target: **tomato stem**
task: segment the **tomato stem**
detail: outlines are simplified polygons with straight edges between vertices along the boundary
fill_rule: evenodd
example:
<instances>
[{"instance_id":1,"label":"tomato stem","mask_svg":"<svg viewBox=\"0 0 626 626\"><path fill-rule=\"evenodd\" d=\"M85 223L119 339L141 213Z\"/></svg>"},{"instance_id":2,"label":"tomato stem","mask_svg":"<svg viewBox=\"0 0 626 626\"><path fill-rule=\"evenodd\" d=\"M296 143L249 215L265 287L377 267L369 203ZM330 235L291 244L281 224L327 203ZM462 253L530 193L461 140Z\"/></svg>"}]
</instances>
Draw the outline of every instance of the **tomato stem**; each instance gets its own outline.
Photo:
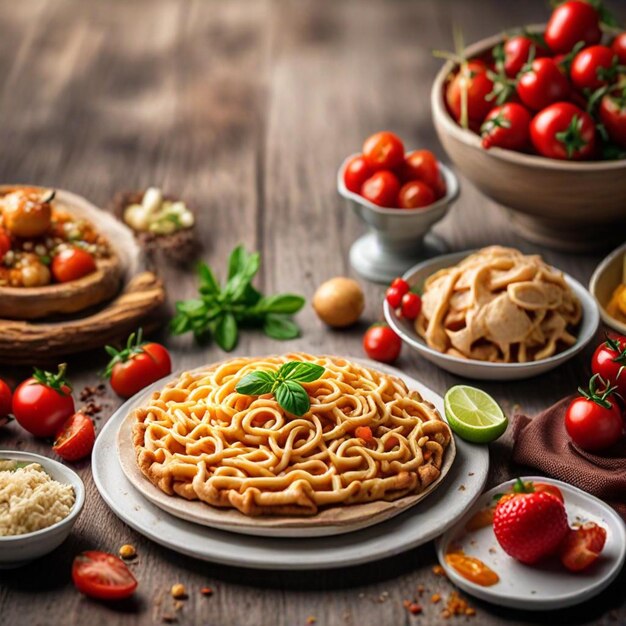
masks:
<instances>
[{"instance_id":1,"label":"tomato stem","mask_svg":"<svg viewBox=\"0 0 626 626\"><path fill-rule=\"evenodd\" d=\"M56 374L38 368L34 368L33 378L36 382L45 386L55 391L62 396L67 396L71 394L72 387L66 377L67 363L63 363L58 366L58 370Z\"/></svg>"}]
</instances>

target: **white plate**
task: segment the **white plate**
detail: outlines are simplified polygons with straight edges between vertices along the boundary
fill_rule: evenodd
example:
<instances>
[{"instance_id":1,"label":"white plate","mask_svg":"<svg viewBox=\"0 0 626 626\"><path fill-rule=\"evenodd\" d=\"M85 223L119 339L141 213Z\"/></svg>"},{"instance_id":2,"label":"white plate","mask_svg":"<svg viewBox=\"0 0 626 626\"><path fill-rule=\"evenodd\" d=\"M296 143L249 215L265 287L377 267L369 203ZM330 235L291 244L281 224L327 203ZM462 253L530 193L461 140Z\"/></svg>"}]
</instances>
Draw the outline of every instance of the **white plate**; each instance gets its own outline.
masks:
<instances>
[{"instance_id":1,"label":"white plate","mask_svg":"<svg viewBox=\"0 0 626 626\"><path fill-rule=\"evenodd\" d=\"M508 490L515 481L511 480L486 492L463 518L443 535L437 545L438 559L451 581L469 594L497 605L528 610L558 609L581 603L598 594L616 578L622 568L626 552L626 529L622 520L610 506L581 490L560 481L543 477L522 477L524 481L536 481L557 485L563 494L570 524L575 520L591 520L607 529L607 543L597 562L586 571L574 574L569 572L555 559L540 565L527 566L506 555L497 542L491 526L469 533L464 530L465 523L475 512L492 503L494 495ZM471 582L461 576L447 564L444 558L449 545L453 542L460 545L467 554L479 558L499 575L501 581L490 587L484 587Z\"/></svg>"},{"instance_id":2,"label":"white plate","mask_svg":"<svg viewBox=\"0 0 626 626\"><path fill-rule=\"evenodd\" d=\"M173 517L145 499L127 480L118 461L116 449L117 431L128 410L124 404L110 419L97 438L92 457L92 470L96 486L105 501L118 517L143 535L173 550L201 559L230 565L261 569L320 569L355 565L398 554L435 538L464 514L480 494L486 480L489 462L488 448L456 439L457 453L451 469L439 489L409 510L380 524L344 535L313 538L306 540L248 536L205 527ZM382 370L402 377L410 388L415 388L444 415L442 398L417 381L392 368L377 366Z\"/></svg>"},{"instance_id":3,"label":"white plate","mask_svg":"<svg viewBox=\"0 0 626 626\"><path fill-rule=\"evenodd\" d=\"M565 279L582 304L582 319L576 343L565 350L548 358L526 363L497 363L461 358L441 353L427 345L417 334L412 323L407 320L399 319L385 299L384 312L387 322L404 341L426 359L443 369L456 375L474 379L487 380L517 380L529 378L550 371L570 359L584 348L593 338L598 328L600 319L598 309L594 299L582 285L570 276L564 273ZM403 277L412 286L421 285L425 279L440 269L455 265L475 251L471 250L442 256L420 263L406 273Z\"/></svg>"}]
</instances>

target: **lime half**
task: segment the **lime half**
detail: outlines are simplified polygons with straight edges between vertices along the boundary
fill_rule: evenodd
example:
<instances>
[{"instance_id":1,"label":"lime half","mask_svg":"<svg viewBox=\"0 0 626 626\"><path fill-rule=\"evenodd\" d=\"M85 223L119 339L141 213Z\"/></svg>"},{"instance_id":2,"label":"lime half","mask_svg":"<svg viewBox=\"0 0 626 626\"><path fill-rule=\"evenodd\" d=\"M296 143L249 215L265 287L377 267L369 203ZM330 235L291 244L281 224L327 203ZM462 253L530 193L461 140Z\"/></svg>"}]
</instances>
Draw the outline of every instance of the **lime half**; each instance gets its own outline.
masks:
<instances>
[{"instance_id":1,"label":"lime half","mask_svg":"<svg viewBox=\"0 0 626 626\"><path fill-rule=\"evenodd\" d=\"M507 427L508 421L502 410L495 400L487 393L477 388L465 385L457 385L448 390L444 398L444 407L447 420L452 430L462 438L468 441L476 443L487 443L495 440L503 434Z\"/></svg>"}]
</instances>

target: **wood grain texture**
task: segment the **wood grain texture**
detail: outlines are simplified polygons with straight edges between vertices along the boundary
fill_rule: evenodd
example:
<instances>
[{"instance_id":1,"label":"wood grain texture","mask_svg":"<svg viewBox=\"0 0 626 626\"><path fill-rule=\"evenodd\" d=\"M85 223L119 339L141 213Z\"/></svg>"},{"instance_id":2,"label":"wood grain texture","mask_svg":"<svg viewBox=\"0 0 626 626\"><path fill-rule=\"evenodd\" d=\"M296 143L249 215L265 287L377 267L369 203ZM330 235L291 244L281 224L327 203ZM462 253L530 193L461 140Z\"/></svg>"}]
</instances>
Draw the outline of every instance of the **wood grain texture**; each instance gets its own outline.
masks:
<instances>
[{"instance_id":1,"label":"wood grain texture","mask_svg":"<svg viewBox=\"0 0 626 626\"><path fill-rule=\"evenodd\" d=\"M346 252L363 227L335 193L337 166L369 133L386 127L401 134L409 147L426 146L444 156L434 134L429 107L430 85L441 63L430 55L433 48L451 49L452 22L461 25L468 43L514 25L544 21L546 13L543 1L490 0L348 1L316 0L148 0L100 2L93 0L24 0L0 5L0 105L4 122L0 127L0 179L57 186L80 193L102 207L109 203L115 192L157 184L196 207L203 257L223 273L227 253L239 242L264 254L259 284L265 291L296 291L310 298L317 284L334 275L351 273ZM204 563L171 552L146 540L119 521L98 496L86 460L76 465L87 487L87 504L69 541L43 560L16 571L0 573L0 624L154 624L170 613L179 624L300 626L312 615L324 626L446 623L428 597L435 591L447 597L452 585L430 571L436 560L432 544L377 563L340 571L297 573L247 571ZM504 212L463 179L462 197L436 230L454 251L496 243L515 245L544 257L586 284L600 256L570 256L540 249L521 240ZM134 544L140 556L132 566L141 582L137 595L125 605L109 606L80 597L70 582L70 562L79 549L96 548L114 552L126 542ZM249 355L297 349L360 356L362 329L381 317L382 287L363 283L368 303L361 325L341 333L322 327L309 306L299 316L303 337L279 345L254 332L245 332L234 354ZM625 623L624 572L599 598L569 610L537 615L472 602L480 614L472 623L484 625L559 623ZM484 383L509 414L519 410L532 414L570 391L588 374L588 352L540 379L511 383ZM197 347L189 337L172 338L163 333L177 368L192 368L224 356L216 346ZM459 381L405 350L397 365L439 392ZM94 383L106 360L102 350L69 361L69 371L77 390ZM194 294L195 280L191 273L164 264L157 269L167 287L169 304ZM510 463L510 442L506 437L491 446L490 486L520 471ZM0 448L23 449L51 455L50 448L13 424L0 430ZM408 616L401 600L412 597L419 583L427 587L422 617ZM177 612L167 591L174 582L184 582L191 594ZM98 427L120 402L107 394ZM15 383L29 373L14 366L0 373ZM624 22L626 7L615 0L609 3ZM207 584L215 590L211 597L200 596L199 589Z\"/></svg>"}]
</instances>

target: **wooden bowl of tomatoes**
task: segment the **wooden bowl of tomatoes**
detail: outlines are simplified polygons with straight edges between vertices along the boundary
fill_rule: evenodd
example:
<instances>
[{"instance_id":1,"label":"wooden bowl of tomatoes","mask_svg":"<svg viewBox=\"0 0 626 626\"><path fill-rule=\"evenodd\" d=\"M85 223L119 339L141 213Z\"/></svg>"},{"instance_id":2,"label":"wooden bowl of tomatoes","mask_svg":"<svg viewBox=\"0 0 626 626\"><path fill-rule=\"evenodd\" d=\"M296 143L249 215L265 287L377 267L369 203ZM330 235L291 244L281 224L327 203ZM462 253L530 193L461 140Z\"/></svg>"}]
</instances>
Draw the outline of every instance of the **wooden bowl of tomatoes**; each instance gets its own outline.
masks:
<instances>
[{"instance_id":1,"label":"wooden bowl of tomatoes","mask_svg":"<svg viewBox=\"0 0 626 626\"><path fill-rule=\"evenodd\" d=\"M623 237L626 221L623 199L626 195L626 33L608 34L601 29L601 15L588 2L569 0L554 9L547 25L531 26L515 35L497 35L480 41L466 49L461 56L447 62L434 80L431 96L434 123L441 142L453 162L477 187L493 200L511 210L514 223L525 237L537 243L568 251L579 252L602 248Z\"/></svg>"},{"instance_id":2,"label":"wooden bowl of tomatoes","mask_svg":"<svg viewBox=\"0 0 626 626\"><path fill-rule=\"evenodd\" d=\"M393 133L383 131L370 136L364 143L362 153L353 154L346 158L339 169L337 182L339 194L346 199L348 206L367 224L370 232L356 241L350 249L351 264L357 272L369 280L386 283L420 261L446 251L446 244L430 231L433 225L443 219L459 194L459 181L450 169L437 160L434 154L428 150L405 151L402 141Z\"/></svg>"}]
</instances>

